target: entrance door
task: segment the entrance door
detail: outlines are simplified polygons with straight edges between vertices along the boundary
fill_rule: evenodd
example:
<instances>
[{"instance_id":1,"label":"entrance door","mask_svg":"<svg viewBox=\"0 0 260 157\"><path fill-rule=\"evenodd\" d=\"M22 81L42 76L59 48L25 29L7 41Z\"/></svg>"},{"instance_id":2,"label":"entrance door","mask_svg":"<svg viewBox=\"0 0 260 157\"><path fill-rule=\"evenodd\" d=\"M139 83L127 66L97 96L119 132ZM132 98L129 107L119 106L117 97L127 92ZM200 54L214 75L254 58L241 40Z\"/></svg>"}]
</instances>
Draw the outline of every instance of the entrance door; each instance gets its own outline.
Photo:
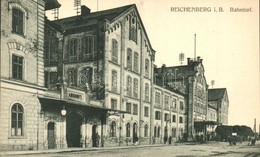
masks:
<instances>
[{"instance_id":1,"label":"entrance door","mask_svg":"<svg viewBox=\"0 0 260 157\"><path fill-rule=\"evenodd\" d=\"M80 147L81 134L80 130L81 130L82 121L82 117L76 113L72 113L67 116L66 137L68 146L69 147Z\"/></svg>"},{"instance_id":2,"label":"entrance door","mask_svg":"<svg viewBox=\"0 0 260 157\"><path fill-rule=\"evenodd\" d=\"M138 139L137 134L137 124L135 122L133 125L133 143L134 143L138 140L137 137Z\"/></svg>"},{"instance_id":3,"label":"entrance door","mask_svg":"<svg viewBox=\"0 0 260 157\"><path fill-rule=\"evenodd\" d=\"M97 130L97 125L93 125L92 128L92 146L94 147L98 147L97 142L97 134L96 136Z\"/></svg>"},{"instance_id":4,"label":"entrance door","mask_svg":"<svg viewBox=\"0 0 260 157\"><path fill-rule=\"evenodd\" d=\"M48 149L54 149L55 147L55 135L54 128L55 124L53 122L49 122L48 125L47 137L48 143Z\"/></svg>"}]
</instances>

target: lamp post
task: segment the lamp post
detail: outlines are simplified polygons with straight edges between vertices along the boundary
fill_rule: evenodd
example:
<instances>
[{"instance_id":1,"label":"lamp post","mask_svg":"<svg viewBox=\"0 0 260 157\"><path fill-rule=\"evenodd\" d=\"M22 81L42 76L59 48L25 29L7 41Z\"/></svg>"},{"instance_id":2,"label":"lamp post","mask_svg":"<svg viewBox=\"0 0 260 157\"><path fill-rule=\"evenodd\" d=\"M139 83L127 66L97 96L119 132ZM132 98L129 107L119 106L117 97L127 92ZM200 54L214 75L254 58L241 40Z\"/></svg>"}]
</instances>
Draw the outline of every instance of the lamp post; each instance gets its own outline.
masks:
<instances>
[{"instance_id":1,"label":"lamp post","mask_svg":"<svg viewBox=\"0 0 260 157\"><path fill-rule=\"evenodd\" d=\"M60 123L60 148L63 148L64 140L63 138L65 138L61 136L62 133L61 129L62 131L62 126ZM63 106L63 109L61 111L61 116L62 114L61 120L66 116L67 112L65 108L65 106ZM63 124L65 122L63 119ZM65 130L63 133L65 134ZM65 136L64 134L63 136Z\"/></svg>"}]
</instances>

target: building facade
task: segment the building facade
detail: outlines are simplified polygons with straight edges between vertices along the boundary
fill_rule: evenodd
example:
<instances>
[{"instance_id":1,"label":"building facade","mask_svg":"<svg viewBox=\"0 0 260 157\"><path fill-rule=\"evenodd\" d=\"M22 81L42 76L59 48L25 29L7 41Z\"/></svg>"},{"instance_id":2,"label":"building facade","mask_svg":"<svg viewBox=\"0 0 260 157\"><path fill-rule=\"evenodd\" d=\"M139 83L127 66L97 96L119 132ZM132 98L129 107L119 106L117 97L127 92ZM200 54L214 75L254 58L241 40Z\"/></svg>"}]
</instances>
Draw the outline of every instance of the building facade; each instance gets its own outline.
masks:
<instances>
[{"instance_id":1,"label":"building facade","mask_svg":"<svg viewBox=\"0 0 260 157\"><path fill-rule=\"evenodd\" d=\"M71 147L88 147L128 145L135 143L146 144L162 143L171 136L174 141L184 140L202 131L195 127L196 123L207 120L208 100L207 94L208 90L201 58L189 60L186 66L156 68L154 64L155 58L155 51L152 47L136 6L130 5L98 12L92 12L87 6L81 6L81 15L50 21L45 15L45 11L59 8L60 4L55 0L33 0L29 1L21 0L3 0L1 4L1 67L0 114L2 122L0 126L2 132L0 136L0 150L61 149ZM227 116L228 100L218 105L217 112L222 122Z\"/></svg>"},{"instance_id":2,"label":"building facade","mask_svg":"<svg viewBox=\"0 0 260 157\"><path fill-rule=\"evenodd\" d=\"M224 125L228 125L228 115L229 101L228 97L227 90L226 88L212 88L214 89L209 89L208 97L209 105L210 103L212 107L213 105L215 110L216 108L216 122L219 124Z\"/></svg>"},{"instance_id":3,"label":"building facade","mask_svg":"<svg viewBox=\"0 0 260 157\"><path fill-rule=\"evenodd\" d=\"M41 107L38 99L38 95L43 95L45 91L44 84L44 59L43 55L44 35L44 20L45 2L41 0L33 0L29 1L21 0L16 1L8 0L3 0L1 3L1 51L0 55L1 59L0 66L1 70L0 91L0 116L1 122L0 127L1 131L0 138L0 150L14 150L43 148L43 137L38 135L43 134L44 129L40 115Z\"/></svg>"},{"instance_id":4,"label":"building facade","mask_svg":"<svg viewBox=\"0 0 260 157\"><path fill-rule=\"evenodd\" d=\"M155 77L160 80L160 83L164 86L168 86L174 88L182 93L186 95L187 107L187 114L186 125L187 123L186 136L187 140L193 140L198 135L205 134L205 129L199 123L207 120L208 100L208 87L206 79L204 73L204 67L202 62L203 60L199 57L193 59L187 58L187 65L170 67L166 67L164 64L161 68L155 68Z\"/></svg>"}]
</instances>

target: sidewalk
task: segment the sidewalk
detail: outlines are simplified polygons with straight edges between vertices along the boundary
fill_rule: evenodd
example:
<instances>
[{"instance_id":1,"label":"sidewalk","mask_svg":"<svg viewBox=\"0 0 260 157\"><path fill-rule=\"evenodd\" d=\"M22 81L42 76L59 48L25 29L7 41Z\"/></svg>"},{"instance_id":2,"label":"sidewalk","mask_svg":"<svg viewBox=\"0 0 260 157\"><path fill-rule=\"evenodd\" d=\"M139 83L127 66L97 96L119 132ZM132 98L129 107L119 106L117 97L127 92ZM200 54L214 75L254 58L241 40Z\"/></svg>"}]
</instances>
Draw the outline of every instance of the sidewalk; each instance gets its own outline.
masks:
<instances>
[{"instance_id":1,"label":"sidewalk","mask_svg":"<svg viewBox=\"0 0 260 157\"><path fill-rule=\"evenodd\" d=\"M14 151L6 151L0 152L0 156L13 155L18 155L35 154L39 154L54 153L71 152L89 151L109 150L116 149L121 149L138 148L150 147L154 147L171 146L169 145L159 144L155 144L153 145L136 145L138 146L132 145L126 146L108 147L97 147L79 148L73 148L59 149L55 149L37 150L32 150ZM171 145L174 146L175 144Z\"/></svg>"}]
</instances>

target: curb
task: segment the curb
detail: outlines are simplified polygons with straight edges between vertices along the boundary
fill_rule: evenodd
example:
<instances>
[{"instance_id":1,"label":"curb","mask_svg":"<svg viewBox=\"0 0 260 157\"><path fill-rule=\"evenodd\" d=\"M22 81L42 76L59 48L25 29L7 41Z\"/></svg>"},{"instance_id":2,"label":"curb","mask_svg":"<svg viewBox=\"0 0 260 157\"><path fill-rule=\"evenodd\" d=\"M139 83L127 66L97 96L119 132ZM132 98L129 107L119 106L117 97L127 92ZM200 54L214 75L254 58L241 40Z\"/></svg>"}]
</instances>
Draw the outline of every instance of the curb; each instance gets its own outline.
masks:
<instances>
[{"instance_id":1,"label":"curb","mask_svg":"<svg viewBox=\"0 0 260 157\"><path fill-rule=\"evenodd\" d=\"M22 155L39 154L57 153L71 152L75 152L92 151L100 151L105 150L122 149L140 148L151 147L155 147L172 146L176 146L174 145L168 145L160 144L157 144L153 145L142 145L134 146L130 145L132 146L112 147L103 147L85 148L76 148L58 149L54 149L40 150L22 151L8 151L0 152L0 156L13 155Z\"/></svg>"}]
</instances>

